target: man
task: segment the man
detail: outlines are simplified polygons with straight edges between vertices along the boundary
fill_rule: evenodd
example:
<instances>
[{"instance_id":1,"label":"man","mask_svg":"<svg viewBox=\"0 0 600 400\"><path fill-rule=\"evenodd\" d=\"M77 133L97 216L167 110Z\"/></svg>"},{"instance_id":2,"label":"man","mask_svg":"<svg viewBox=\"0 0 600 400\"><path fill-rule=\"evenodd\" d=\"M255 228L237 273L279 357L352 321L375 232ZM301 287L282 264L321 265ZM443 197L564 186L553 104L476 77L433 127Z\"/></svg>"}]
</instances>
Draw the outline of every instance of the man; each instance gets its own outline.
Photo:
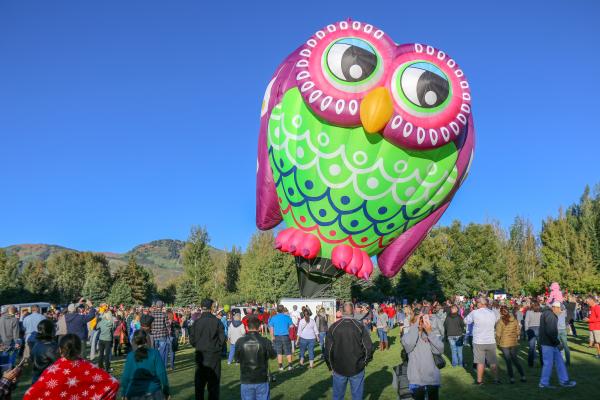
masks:
<instances>
[{"instance_id":1,"label":"man","mask_svg":"<svg viewBox=\"0 0 600 400\"><path fill-rule=\"evenodd\" d=\"M587 321L589 323L590 341L596 349L597 353L595 357L600 359L600 304L598 304L593 296L587 296L586 303L589 307L589 316L583 321Z\"/></svg>"},{"instance_id":2,"label":"man","mask_svg":"<svg viewBox=\"0 0 600 400\"><path fill-rule=\"evenodd\" d=\"M302 317L301 313L298 310L298 309L297 305L293 305L293 310L290 314L290 316L295 327L296 326L297 327L299 322Z\"/></svg>"},{"instance_id":3,"label":"man","mask_svg":"<svg viewBox=\"0 0 600 400\"><path fill-rule=\"evenodd\" d=\"M279 371L283 371L283 356L285 353L288 363L288 370L292 370L291 361L292 363L292 358L291 341L289 335L289 328L294 325L292 318L284 313L285 311L283 305L277 305L277 314L272 317L269 321L269 327L271 336L277 355L277 359L279 367Z\"/></svg>"},{"instance_id":4,"label":"man","mask_svg":"<svg viewBox=\"0 0 600 400\"><path fill-rule=\"evenodd\" d=\"M82 349L81 353L82 357L86 358L86 343L88 334L87 325L88 322L95 318L96 314L96 311L93 307L92 301L88 299L86 304L89 308L87 315L82 308L82 313L78 313L78 307L74 304L70 304L68 307L68 312L65 316L65 320L68 334L75 334L81 339L82 345ZM83 299L80 299L79 306L83 306Z\"/></svg>"},{"instance_id":5,"label":"man","mask_svg":"<svg viewBox=\"0 0 600 400\"><path fill-rule=\"evenodd\" d=\"M32 305L31 310L31 314L24 318L22 322L25 333L24 342L25 340L25 346L24 357L29 358L31 350L35 344L35 338L37 335L37 327L40 321L41 321L47 318L39 313L40 310L38 305Z\"/></svg>"},{"instance_id":6,"label":"man","mask_svg":"<svg viewBox=\"0 0 600 400\"><path fill-rule=\"evenodd\" d=\"M9 348L14 346L15 349L19 349L21 345L19 320L16 316L17 308L13 305L6 307L5 313L0 318L0 344ZM18 352L10 352L8 363L11 367L15 365L18 354Z\"/></svg>"},{"instance_id":7,"label":"man","mask_svg":"<svg viewBox=\"0 0 600 400\"><path fill-rule=\"evenodd\" d=\"M241 399L246 400L269 400L269 374L268 365L269 359L274 359L276 355L271 341L261 336L259 332L260 325L260 321L256 316L252 315L248 319L248 331L246 335L238 339L235 345L235 358L240 364Z\"/></svg>"},{"instance_id":8,"label":"man","mask_svg":"<svg viewBox=\"0 0 600 400\"><path fill-rule=\"evenodd\" d=\"M543 364L539 387L550 389L556 388L550 384L553 367L555 364L559 380L560 386L565 387L574 387L577 383L569 379L566 367L561 354L563 347L558 336L558 316L561 312L561 303L556 301L552 303L552 309L547 308L543 311L540 319L539 336L539 342L542 348Z\"/></svg>"},{"instance_id":9,"label":"man","mask_svg":"<svg viewBox=\"0 0 600 400\"><path fill-rule=\"evenodd\" d=\"M163 302L159 299L152 308L149 315L152 319L150 326L150 334L154 349L157 349L164 364L167 368L167 361L169 358L169 354L171 350L171 343L169 339L169 332L167 324L167 318L166 314L163 310Z\"/></svg>"},{"instance_id":10,"label":"man","mask_svg":"<svg viewBox=\"0 0 600 400\"><path fill-rule=\"evenodd\" d=\"M325 352L324 343L328 328L328 319L326 313L325 308L321 307L318 311L315 320L319 334L319 342L321 349L321 359L324 360L325 358Z\"/></svg>"},{"instance_id":11,"label":"man","mask_svg":"<svg viewBox=\"0 0 600 400\"><path fill-rule=\"evenodd\" d=\"M195 373L195 398L204 400L204 390L207 386L209 400L217 400L219 397L219 391L221 372L221 351L225 338L223 325L219 319L211 313L211 309L213 302L211 299L204 299L201 303L201 313L199 318L195 320L190 329L190 343L195 349L196 370Z\"/></svg>"},{"instance_id":12,"label":"man","mask_svg":"<svg viewBox=\"0 0 600 400\"><path fill-rule=\"evenodd\" d=\"M477 364L477 379L476 384L482 385L486 361L489 366L493 374L495 383L501 383L498 379L495 332L495 325L498 320L495 313L487 307L487 299L484 297L480 297L477 303L477 309L468 314L464 321L466 325L473 324L473 351L474 363Z\"/></svg>"},{"instance_id":13,"label":"man","mask_svg":"<svg viewBox=\"0 0 600 400\"><path fill-rule=\"evenodd\" d=\"M371 361L373 352L373 345L368 331L363 324L354 318L354 309L352 303L348 302L343 305L342 318L330 326L326 335L325 346L326 363L333 372L333 400L344 400L347 383L350 382L352 400L363 399L365 371L366 364Z\"/></svg>"}]
</instances>

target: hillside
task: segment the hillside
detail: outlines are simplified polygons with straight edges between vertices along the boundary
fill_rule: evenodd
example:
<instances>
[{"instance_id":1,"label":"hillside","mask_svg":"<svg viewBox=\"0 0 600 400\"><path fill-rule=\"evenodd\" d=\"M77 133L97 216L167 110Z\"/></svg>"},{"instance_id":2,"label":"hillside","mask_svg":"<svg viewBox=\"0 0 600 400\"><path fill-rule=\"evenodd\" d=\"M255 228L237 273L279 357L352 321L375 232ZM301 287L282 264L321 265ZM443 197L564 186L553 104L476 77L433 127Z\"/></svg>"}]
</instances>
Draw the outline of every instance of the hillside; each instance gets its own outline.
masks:
<instances>
[{"instance_id":1,"label":"hillside","mask_svg":"<svg viewBox=\"0 0 600 400\"><path fill-rule=\"evenodd\" d=\"M138 263L150 269L154 274L157 285L161 287L171 279L176 277L183 272L183 266L181 262L181 253L185 245L184 241L168 239L161 239L138 245L126 253L102 252L98 252L107 258L113 271L121 265L125 264L132 254ZM5 249L9 255L13 254L17 256L23 265L31 260L38 259L47 260L52 254L66 250L75 251L79 250L70 249L59 245L37 244L20 244L6 247ZM223 251L212 247L211 250L215 253L220 253Z\"/></svg>"}]
</instances>

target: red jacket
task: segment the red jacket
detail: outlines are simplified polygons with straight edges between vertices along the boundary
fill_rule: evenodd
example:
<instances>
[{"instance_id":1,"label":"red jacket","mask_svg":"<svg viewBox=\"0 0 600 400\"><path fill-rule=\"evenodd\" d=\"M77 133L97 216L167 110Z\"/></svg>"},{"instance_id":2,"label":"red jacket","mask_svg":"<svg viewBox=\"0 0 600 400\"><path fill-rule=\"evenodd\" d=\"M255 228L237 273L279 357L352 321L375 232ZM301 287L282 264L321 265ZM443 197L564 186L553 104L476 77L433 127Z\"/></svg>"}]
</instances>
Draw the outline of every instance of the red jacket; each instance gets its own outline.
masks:
<instances>
[{"instance_id":1,"label":"red jacket","mask_svg":"<svg viewBox=\"0 0 600 400\"><path fill-rule=\"evenodd\" d=\"M396 313L395 307L386 307L385 309L385 313L387 314L390 319L394 317Z\"/></svg>"},{"instance_id":2,"label":"red jacket","mask_svg":"<svg viewBox=\"0 0 600 400\"><path fill-rule=\"evenodd\" d=\"M590 308L590 313L588 323L589 321L589 330L592 331L600 330L600 304L597 304Z\"/></svg>"}]
</instances>

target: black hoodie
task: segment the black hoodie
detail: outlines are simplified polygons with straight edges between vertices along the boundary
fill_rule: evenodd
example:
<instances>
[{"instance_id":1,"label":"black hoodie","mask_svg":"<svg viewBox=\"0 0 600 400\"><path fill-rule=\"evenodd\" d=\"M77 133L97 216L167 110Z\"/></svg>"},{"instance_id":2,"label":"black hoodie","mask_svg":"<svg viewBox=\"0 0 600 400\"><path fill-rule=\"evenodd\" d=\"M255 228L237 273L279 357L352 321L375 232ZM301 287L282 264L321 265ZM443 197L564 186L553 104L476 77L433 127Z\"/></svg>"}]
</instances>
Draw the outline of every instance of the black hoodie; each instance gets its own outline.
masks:
<instances>
[{"instance_id":1,"label":"black hoodie","mask_svg":"<svg viewBox=\"0 0 600 400\"><path fill-rule=\"evenodd\" d=\"M541 345L556 347L560 344L560 340L558 338L558 331L557 327L558 321L558 317L551 309L547 308L542 313L540 318L539 337L540 346Z\"/></svg>"}]
</instances>

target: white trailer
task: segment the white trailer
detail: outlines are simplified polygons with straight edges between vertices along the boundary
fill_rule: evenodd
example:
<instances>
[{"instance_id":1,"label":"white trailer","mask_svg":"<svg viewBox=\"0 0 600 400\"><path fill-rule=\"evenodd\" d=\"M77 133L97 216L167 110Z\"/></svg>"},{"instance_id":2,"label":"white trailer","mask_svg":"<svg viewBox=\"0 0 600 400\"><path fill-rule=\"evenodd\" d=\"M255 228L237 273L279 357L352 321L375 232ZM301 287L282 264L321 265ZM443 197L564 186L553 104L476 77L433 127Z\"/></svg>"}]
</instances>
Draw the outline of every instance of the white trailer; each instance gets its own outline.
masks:
<instances>
[{"instance_id":1,"label":"white trailer","mask_svg":"<svg viewBox=\"0 0 600 400\"><path fill-rule=\"evenodd\" d=\"M293 311L293 306L296 305L299 313L303 307L308 307L312 313L312 318L314 318L317 314L318 309L324 308L327 315L329 323L333 323L335 321L336 307L336 299L332 298L282 298L278 304L280 304L287 308L290 313Z\"/></svg>"}]
</instances>

